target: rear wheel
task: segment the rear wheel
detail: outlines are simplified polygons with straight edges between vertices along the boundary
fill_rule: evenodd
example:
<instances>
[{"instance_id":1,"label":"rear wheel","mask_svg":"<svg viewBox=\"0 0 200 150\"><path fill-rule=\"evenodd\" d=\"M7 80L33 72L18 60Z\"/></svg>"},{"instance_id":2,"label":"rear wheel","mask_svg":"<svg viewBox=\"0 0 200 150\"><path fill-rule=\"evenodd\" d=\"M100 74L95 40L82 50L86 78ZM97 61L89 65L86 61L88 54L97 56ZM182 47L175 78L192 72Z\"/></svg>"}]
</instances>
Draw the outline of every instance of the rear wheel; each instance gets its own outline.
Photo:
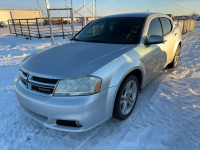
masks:
<instances>
[{"instance_id":1,"label":"rear wheel","mask_svg":"<svg viewBox=\"0 0 200 150\"><path fill-rule=\"evenodd\" d=\"M139 90L139 86L137 78L133 75L129 75L129 76L125 78L120 87L118 91L117 96L115 102L113 113L113 117L118 118L116 119L122 120L126 119L132 112L135 106L137 99Z\"/></svg>"},{"instance_id":2,"label":"rear wheel","mask_svg":"<svg viewBox=\"0 0 200 150\"><path fill-rule=\"evenodd\" d=\"M180 44L177 48L173 61L169 64L168 65L169 68L175 68L178 64L180 56L181 47Z\"/></svg>"}]
</instances>

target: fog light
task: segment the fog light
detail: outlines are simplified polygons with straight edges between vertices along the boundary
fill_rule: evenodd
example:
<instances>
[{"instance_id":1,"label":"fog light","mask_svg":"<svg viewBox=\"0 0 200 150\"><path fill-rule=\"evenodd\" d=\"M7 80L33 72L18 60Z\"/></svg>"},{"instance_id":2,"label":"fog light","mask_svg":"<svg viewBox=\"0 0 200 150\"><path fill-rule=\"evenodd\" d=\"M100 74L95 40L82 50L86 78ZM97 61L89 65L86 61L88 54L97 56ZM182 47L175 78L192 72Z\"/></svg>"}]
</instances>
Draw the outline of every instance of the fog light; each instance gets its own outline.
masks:
<instances>
[{"instance_id":1,"label":"fog light","mask_svg":"<svg viewBox=\"0 0 200 150\"><path fill-rule=\"evenodd\" d=\"M57 120L56 123L58 125L66 126L75 127L82 127L82 123L78 121L64 120Z\"/></svg>"},{"instance_id":2,"label":"fog light","mask_svg":"<svg viewBox=\"0 0 200 150\"><path fill-rule=\"evenodd\" d=\"M76 120L76 124L79 128L80 127L82 126L81 122L77 121Z\"/></svg>"}]
</instances>

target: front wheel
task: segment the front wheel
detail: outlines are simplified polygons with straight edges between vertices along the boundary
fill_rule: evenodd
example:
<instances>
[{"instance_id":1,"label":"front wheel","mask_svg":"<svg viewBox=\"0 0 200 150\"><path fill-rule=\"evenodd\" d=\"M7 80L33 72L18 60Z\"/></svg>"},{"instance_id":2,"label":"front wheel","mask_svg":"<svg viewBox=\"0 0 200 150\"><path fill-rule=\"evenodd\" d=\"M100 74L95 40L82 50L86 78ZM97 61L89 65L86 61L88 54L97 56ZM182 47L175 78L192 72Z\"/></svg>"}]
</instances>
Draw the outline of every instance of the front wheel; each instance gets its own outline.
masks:
<instances>
[{"instance_id":1,"label":"front wheel","mask_svg":"<svg viewBox=\"0 0 200 150\"><path fill-rule=\"evenodd\" d=\"M113 117L120 120L125 120L132 112L135 106L137 99L139 90L139 86L137 78L133 75L129 75L129 76L125 78L120 87L117 94L113 111Z\"/></svg>"},{"instance_id":2,"label":"front wheel","mask_svg":"<svg viewBox=\"0 0 200 150\"><path fill-rule=\"evenodd\" d=\"M170 68L175 68L178 64L180 56L181 47L180 44L177 48L173 61L167 66Z\"/></svg>"}]
</instances>

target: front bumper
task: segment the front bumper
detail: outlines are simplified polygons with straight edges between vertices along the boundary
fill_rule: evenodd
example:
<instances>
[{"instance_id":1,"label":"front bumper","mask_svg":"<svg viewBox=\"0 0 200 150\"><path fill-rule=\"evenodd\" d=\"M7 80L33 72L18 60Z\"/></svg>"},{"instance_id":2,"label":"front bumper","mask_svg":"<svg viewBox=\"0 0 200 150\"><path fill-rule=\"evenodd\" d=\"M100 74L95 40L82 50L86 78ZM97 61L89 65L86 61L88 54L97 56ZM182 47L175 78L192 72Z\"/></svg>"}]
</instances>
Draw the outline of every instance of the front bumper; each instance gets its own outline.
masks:
<instances>
[{"instance_id":1,"label":"front bumper","mask_svg":"<svg viewBox=\"0 0 200 150\"><path fill-rule=\"evenodd\" d=\"M96 126L109 119L112 115L112 108L108 112L108 107L112 107L111 103L108 105L107 98L110 97L108 94L109 89L105 90L93 95L85 96L60 97L46 97L37 95L29 92L24 89L20 86L17 81L14 86L19 105L27 115L46 126L47 127L59 130L73 132L82 132L90 129ZM63 126L56 124L56 120L61 120L78 121L82 123L82 127L77 127Z\"/></svg>"}]
</instances>

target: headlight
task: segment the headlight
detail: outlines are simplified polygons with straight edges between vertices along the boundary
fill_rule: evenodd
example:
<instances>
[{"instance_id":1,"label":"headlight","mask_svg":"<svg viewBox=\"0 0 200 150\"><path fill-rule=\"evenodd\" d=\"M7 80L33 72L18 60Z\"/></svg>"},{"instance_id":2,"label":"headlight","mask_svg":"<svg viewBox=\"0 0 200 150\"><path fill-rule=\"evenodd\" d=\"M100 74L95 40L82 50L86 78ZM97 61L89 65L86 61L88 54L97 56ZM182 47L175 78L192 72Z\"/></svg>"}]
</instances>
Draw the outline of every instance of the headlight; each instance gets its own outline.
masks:
<instances>
[{"instance_id":1,"label":"headlight","mask_svg":"<svg viewBox=\"0 0 200 150\"><path fill-rule=\"evenodd\" d=\"M58 84L54 93L54 96L65 96L82 95L87 95L94 94L100 91L101 82L101 78L91 76L87 76L85 77L71 78L63 80L60 80Z\"/></svg>"}]
</instances>

